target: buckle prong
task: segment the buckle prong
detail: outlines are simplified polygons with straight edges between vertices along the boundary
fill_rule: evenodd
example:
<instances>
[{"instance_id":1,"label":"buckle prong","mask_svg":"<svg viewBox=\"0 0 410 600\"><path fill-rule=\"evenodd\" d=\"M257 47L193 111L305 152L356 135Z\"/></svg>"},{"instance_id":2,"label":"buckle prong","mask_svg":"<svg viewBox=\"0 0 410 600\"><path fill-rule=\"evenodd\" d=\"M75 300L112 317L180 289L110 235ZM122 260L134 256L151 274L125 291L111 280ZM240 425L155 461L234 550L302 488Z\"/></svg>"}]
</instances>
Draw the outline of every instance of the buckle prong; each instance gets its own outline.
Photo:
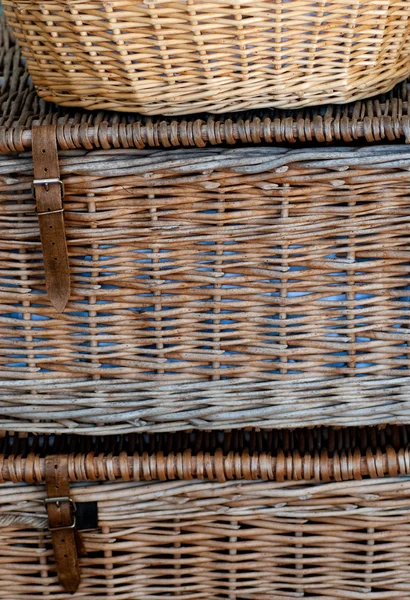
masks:
<instances>
[{"instance_id":1,"label":"buckle prong","mask_svg":"<svg viewBox=\"0 0 410 600\"><path fill-rule=\"evenodd\" d=\"M65 194L65 189L63 181L58 178L52 178L50 179L42 179L34 180L32 184L32 194L34 199L36 200L36 187L42 185L44 186L46 191L48 192L49 190L49 185L54 184L60 184L62 198L64 198Z\"/></svg>"},{"instance_id":2,"label":"buckle prong","mask_svg":"<svg viewBox=\"0 0 410 600\"><path fill-rule=\"evenodd\" d=\"M65 497L45 498L44 502L46 506L50 504L56 504L57 508L60 508L61 503L66 502L70 503L71 507L71 511L72 523L69 525L60 527L50 528L49 529L50 532L69 529L76 529L76 512L77 510L75 502L68 496L63 496Z\"/></svg>"}]
</instances>

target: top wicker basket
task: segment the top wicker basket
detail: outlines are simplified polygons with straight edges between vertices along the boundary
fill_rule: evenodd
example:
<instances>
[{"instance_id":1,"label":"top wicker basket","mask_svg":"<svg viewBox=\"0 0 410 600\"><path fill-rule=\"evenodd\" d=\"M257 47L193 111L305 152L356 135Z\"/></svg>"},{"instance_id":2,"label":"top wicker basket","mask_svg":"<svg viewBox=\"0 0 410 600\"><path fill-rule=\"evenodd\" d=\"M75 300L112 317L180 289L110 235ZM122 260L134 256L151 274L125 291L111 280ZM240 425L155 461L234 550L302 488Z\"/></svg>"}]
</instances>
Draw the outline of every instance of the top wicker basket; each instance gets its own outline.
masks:
<instances>
[{"instance_id":1,"label":"top wicker basket","mask_svg":"<svg viewBox=\"0 0 410 600\"><path fill-rule=\"evenodd\" d=\"M28 0L4 0L6 14L27 59L30 72L41 97L65 106L140 112L144 114L185 114L204 111L219 112L276 106L290 108L330 102L339 103L359 99L387 91L410 73L410 2L406 0L324 0L319 2L311 0L178 0L48 0L44 2Z\"/></svg>"}]
</instances>

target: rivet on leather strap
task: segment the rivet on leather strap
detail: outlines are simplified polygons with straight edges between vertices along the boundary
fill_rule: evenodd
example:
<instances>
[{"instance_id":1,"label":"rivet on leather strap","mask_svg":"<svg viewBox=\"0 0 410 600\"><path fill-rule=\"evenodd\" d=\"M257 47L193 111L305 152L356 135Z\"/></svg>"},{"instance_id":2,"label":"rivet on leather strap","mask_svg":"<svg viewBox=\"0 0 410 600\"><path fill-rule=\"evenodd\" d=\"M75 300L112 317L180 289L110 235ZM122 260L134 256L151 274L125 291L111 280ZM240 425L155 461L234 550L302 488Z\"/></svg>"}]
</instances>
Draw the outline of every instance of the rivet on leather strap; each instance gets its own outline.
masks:
<instances>
[{"instance_id":1,"label":"rivet on leather strap","mask_svg":"<svg viewBox=\"0 0 410 600\"><path fill-rule=\"evenodd\" d=\"M45 474L47 497L45 501L48 513L49 529L51 533L58 578L65 591L72 593L76 592L81 581L78 559L79 554L78 549L79 535L76 529L76 507L70 496L68 473L68 457L62 455L46 456L46 470Z\"/></svg>"},{"instance_id":2,"label":"rivet on leather strap","mask_svg":"<svg viewBox=\"0 0 410 600\"><path fill-rule=\"evenodd\" d=\"M34 170L33 195L36 201L36 211L38 216L43 254L47 293L52 304L59 313L63 312L70 295L70 276L67 245L65 229L63 200L64 196L64 186L60 178L57 144L56 127L52 125L33 127L32 132L32 139Z\"/></svg>"}]
</instances>

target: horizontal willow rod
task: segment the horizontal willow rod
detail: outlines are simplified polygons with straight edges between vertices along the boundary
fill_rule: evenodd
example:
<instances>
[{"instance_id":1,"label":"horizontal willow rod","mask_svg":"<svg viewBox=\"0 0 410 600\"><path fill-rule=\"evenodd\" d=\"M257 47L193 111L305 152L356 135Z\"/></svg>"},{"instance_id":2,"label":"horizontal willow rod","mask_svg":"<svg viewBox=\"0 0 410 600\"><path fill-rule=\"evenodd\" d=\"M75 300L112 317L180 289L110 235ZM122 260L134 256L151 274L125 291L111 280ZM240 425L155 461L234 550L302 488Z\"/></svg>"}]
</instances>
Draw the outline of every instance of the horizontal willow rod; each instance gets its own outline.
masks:
<instances>
[{"instance_id":1,"label":"horizontal willow rod","mask_svg":"<svg viewBox=\"0 0 410 600\"><path fill-rule=\"evenodd\" d=\"M200 452L193 456L190 450L166 455L162 452L152 453L135 453L129 457L124 451L117 456L102 453L97 456L93 453L69 455L68 468L70 481L99 481L120 479L124 481L178 480L207 479L222 482L233 479L291 481L305 480L328 481L359 480L367 475L372 478L410 474L410 447L396 451L389 446L384 454L380 449L374 453L369 449L363 456L359 449L351 451L335 451L330 454L324 449L319 452L301 454L295 450L286 454L279 450L275 456L265 453L231 452L225 455L220 449L214 453ZM0 483L11 481L15 483L43 483L45 475L45 459L35 454L30 454L25 458L13 455L9 456L0 455Z\"/></svg>"},{"instance_id":2,"label":"horizontal willow rod","mask_svg":"<svg viewBox=\"0 0 410 600\"><path fill-rule=\"evenodd\" d=\"M280 142L294 143L298 141L312 141L323 142L340 141L349 142L363 138L370 142L405 138L406 143L410 143L410 117L406 115L394 118L390 116L365 117L361 122L346 116L339 118L316 115L312 120L300 117L252 117L251 119L229 118L217 120L211 118L206 121L196 119L179 121L150 120L132 123L110 123L106 121L100 124L92 125L85 123L62 123L57 125L58 141L60 149L94 149L164 147L203 147L210 145L245 143ZM5 153L30 149L32 145L32 128L18 127L7 129L3 127L0 131L0 152Z\"/></svg>"}]
</instances>

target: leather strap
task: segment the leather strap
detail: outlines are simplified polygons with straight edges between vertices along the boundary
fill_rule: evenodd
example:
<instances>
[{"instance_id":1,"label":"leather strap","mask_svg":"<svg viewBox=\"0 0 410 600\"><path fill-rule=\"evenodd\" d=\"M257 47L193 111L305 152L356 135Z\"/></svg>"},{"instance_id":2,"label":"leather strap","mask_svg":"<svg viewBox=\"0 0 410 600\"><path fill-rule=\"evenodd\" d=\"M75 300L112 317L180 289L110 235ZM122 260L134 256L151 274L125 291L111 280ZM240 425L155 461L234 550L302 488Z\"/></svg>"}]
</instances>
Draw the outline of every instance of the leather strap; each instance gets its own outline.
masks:
<instances>
[{"instance_id":1,"label":"leather strap","mask_svg":"<svg viewBox=\"0 0 410 600\"><path fill-rule=\"evenodd\" d=\"M76 592L81 581L78 559L77 538L78 534L75 527L75 506L69 498L68 457L62 455L46 456L45 465L46 469L45 474L47 498L46 504L56 564L58 578L65 591L72 593Z\"/></svg>"},{"instance_id":2,"label":"leather strap","mask_svg":"<svg viewBox=\"0 0 410 600\"><path fill-rule=\"evenodd\" d=\"M34 168L33 194L36 200L36 206L39 222L48 297L59 314L63 312L70 295L70 276L67 245L64 220L64 209L63 204L64 188L60 178L56 128L53 124L45 126L33 127L32 132L32 145Z\"/></svg>"}]
</instances>

